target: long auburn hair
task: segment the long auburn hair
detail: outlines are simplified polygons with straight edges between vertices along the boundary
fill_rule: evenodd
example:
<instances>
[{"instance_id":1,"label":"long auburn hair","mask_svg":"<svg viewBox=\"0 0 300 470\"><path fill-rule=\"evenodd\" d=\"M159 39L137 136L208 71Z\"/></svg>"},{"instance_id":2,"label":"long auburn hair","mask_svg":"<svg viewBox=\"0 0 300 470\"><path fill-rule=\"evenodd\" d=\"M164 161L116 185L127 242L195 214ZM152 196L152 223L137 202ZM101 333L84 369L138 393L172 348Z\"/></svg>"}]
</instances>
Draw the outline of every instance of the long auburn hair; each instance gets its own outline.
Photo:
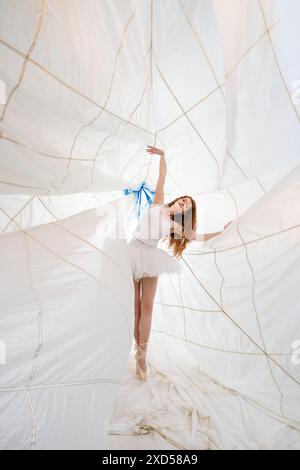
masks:
<instances>
[{"instance_id":1,"label":"long auburn hair","mask_svg":"<svg viewBox=\"0 0 300 470\"><path fill-rule=\"evenodd\" d=\"M186 197L190 199L192 204L191 208L184 212L176 214L170 214L171 219L183 227L183 233L181 237L177 234L171 229L170 235L164 238L168 238L168 246L173 250L173 255L177 258L181 257L183 252L187 245L191 240L191 235L192 231L196 230L197 220L196 207L196 203L192 197L188 195L184 195L176 198L170 202L166 204L169 208L178 200Z\"/></svg>"}]
</instances>

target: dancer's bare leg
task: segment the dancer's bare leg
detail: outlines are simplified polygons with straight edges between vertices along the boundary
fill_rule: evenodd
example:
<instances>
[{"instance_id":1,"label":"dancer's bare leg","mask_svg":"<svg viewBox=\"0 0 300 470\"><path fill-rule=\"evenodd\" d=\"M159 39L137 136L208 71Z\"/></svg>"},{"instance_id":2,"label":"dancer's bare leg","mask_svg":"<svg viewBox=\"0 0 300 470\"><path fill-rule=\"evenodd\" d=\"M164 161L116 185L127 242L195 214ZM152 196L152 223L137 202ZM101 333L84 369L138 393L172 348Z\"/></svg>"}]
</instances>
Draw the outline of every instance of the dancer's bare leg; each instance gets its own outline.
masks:
<instances>
[{"instance_id":1,"label":"dancer's bare leg","mask_svg":"<svg viewBox=\"0 0 300 470\"><path fill-rule=\"evenodd\" d=\"M141 311L139 325L139 342L142 343L148 342L149 337L150 335L152 319L153 304L157 286L158 276L156 277L145 277L141 279L142 286L141 305Z\"/></svg>"},{"instance_id":2,"label":"dancer's bare leg","mask_svg":"<svg viewBox=\"0 0 300 470\"><path fill-rule=\"evenodd\" d=\"M146 356L147 346L151 328L153 304L156 290L158 277L145 277L141 279L141 286L142 290L140 302L140 316L138 326L138 331L135 330L135 335L137 335L138 339L136 347L137 349L136 355L137 363L137 373L141 380L145 381L147 368ZM136 283L136 298L138 297L139 289ZM138 303L136 311L137 312L136 319L138 316Z\"/></svg>"},{"instance_id":3,"label":"dancer's bare leg","mask_svg":"<svg viewBox=\"0 0 300 470\"><path fill-rule=\"evenodd\" d=\"M134 337L136 342L139 342L139 324L141 312L141 280L136 281L135 279L134 282L134 290L135 294L134 307L134 313L135 317L134 326Z\"/></svg>"}]
</instances>

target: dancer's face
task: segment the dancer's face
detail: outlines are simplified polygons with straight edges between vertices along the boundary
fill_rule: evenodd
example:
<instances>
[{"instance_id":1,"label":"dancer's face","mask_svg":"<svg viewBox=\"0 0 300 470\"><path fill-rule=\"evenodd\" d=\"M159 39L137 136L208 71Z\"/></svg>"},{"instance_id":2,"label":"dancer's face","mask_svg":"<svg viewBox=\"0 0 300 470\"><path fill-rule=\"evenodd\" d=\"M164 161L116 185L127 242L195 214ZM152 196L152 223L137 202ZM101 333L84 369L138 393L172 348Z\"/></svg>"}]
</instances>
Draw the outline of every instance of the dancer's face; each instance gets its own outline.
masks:
<instances>
[{"instance_id":1,"label":"dancer's face","mask_svg":"<svg viewBox=\"0 0 300 470\"><path fill-rule=\"evenodd\" d=\"M175 214L184 212L184 213L192 207L192 202L190 198L188 197L184 197L179 199L171 206L171 208Z\"/></svg>"}]
</instances>

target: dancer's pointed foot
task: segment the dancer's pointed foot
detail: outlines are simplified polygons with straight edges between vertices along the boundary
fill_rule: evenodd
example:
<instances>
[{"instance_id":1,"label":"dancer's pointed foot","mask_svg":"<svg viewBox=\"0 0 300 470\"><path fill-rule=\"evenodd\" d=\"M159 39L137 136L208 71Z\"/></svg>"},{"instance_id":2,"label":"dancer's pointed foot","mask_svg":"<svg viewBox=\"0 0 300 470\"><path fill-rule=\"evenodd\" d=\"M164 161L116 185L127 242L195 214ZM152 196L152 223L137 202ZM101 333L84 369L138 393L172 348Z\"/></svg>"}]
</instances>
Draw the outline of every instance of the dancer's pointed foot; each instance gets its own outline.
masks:
<instances>
[{"instance_id":1,"label":"dancer's pointed foot","mask_svg":"<svg viewBox=\"0 0 300 470\"><path fill-rule=\"evenodd\" d=\"M147 381L147 365L146 358L147 346L148 342L136 342L135 344L136 354L135 352L136 366L136 373L138 377L141 381Z\"/></svg>"}]
</instances>

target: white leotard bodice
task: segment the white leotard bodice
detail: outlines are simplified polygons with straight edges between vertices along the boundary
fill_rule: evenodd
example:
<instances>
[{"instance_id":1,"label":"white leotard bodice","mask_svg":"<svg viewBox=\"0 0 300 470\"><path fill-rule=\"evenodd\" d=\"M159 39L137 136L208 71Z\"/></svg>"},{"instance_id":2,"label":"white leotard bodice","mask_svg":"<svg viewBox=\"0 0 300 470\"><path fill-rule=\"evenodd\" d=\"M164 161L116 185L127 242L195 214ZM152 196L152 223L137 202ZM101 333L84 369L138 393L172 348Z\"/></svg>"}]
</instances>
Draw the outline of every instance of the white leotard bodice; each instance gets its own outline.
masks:
<instances>
[{"instance_id":1,"label":"white leotard bodice","mask_svg":"<svg viewBox=\"0 0 300 470\"><path fill-rule=\"evenodd\" d=\"M163 213L163 208L164 204L156 204L150 206L142 217L137 226L129 243L131 245L141 247L156 247L160 239L170 234L171 220L167 218L167 215Z\"/></svg>"}]
</instances>

